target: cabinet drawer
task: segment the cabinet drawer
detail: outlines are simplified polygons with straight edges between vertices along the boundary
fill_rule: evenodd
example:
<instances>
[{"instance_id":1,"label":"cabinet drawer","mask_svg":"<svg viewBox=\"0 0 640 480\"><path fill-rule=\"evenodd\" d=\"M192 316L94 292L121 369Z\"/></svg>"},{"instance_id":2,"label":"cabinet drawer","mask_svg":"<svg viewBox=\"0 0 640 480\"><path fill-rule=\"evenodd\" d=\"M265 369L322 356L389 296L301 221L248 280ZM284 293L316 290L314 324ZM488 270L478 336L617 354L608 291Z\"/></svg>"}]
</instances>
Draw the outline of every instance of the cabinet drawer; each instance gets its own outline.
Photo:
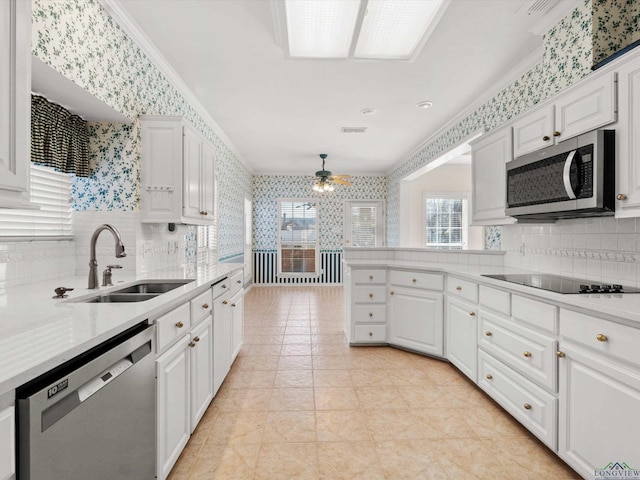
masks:
<instances>
[{"instance_id":1,"label":"cabinet drawer","mask_svg":"<svg viewBox=\"0 0 640 480\"><path fill-rule=\"evenodd\" d=\"M190 301L190 307L191 325L195 325L210 315L212 310L213 304L212 294L210 288L207 291L201 294Z\"/></svg>"},{"instance_id":2,"label":"cabinet drawer","mask_svg":"<svg viewBox=\"0 0 640 480\"><path fill-rule=\"evenodd\" d=\"M243 282L244 274L242 270L236 272L232 275L225 281L229 286L231 296L243 288Z\"/></svg>"},{"instance_id":3,"label":"cabinet drawer","mask_svg":"<svg viewBox=\"0 0 640 480\"><path fill-rule=\"evenodd\" d=\"M386 269L367 269L365 270L353 270L352 277L354 283L361 284L386 284Z\"/></svg>"},{"instance_id":4,"label":"cabinet drawer","mask_svg":"<svg viewBox=\"0 0 640 480\"><path fill-rule=\"evenodd\" d=\"M478 303L478 285L475 283L453 277L448 277L447 288L448 294L462 298L463 298L473 303Z\"/></svg>"},{"instance_id":5,"label":"cabinet drawer","mask_svg":"<svg viewBox=\"0 0 640 480\"><path fill-rule=\"evenodd\" d=\"M478 374L479 386L506 410L550 448L555 451L557 447L557 398L544 391L485 352L479 351L479 369Z\"/></svg>"},{"instance_id":6,"label":"cabinet drawer","mask_svg":"<svg viewBox=\"0 0 640 480\"><path fill-rule=\"evenodd\" d=\"M522 297L516 295L512 295L512 315L515 320L552 333L558 333L558 308L554 306L534 300Z\"/></svg>"},{"instance_id":7,"label":"cabinet drawer","mask_svg":"<svg viewBox=\"0 0 640 480\"><path fill-rule=\"evenodd\" d=\"M490 308L498 312L506 315L510 315L510 294L506 292L482 285L479 286L479 301L482 306Z\"/></svg>"},{"instance_id":8,"label":"cabinet drawer","mask_svg":"<svg viewBox=\"0 0 640 480\"><path fill-rule=\"evenodd\" d=\"M386 343L386 329L385 325L374 324L370 325L355 325L354 343Z\"/></svg>"},{"instance_id":9,"label":"cabinet drawer","mask_svg":"<svg viewBox=\"0 0 640 480\"><path fill-rule=\"evenodd\" d=\"M356 303L385 303L386 299L386 292L387 294L386 286L361 286L359 285L354 287L354 294L353 298Z\"/></svg>"},{"instance_id":10,"label":"cabinet drawer","mask_svg":"<svg viewBox=\"0 0 640 480\"><path fill-rule=\"evenodd\" d=\"M382 323L386 322L386 305L357 305L353 307L353 320L357 323Z\"/></svg>"},{"instance_id":11,"label":"cabinet drawer","mask_svg":"<svg viewBox=\"0 0 640 480\"><path fill-rule=\"evenodd\" d=\"M443 275L412 271L391 270L390 273L390 284L396 286L402 286L419 288L439 291L443 291L444 287L444 282Z\"/></svg>"},{"instance_id":12,"label":"cabinet drawer","mask_svg":"<svg viewBox=\"0 0 640 480\"><path fill-rule=\"evenodd\" d=\"M509 366L546 389L553 392L557 392L557 342L555 338L549 337L480 309L480 318L478 342L483 349Z\"/></svg>"},{"instance_id":13,"label":"cabinet drawer","mask_svg":"<svg viewBox=\"0 0 640 480\"><path fill-rule=\"evenodd\" d=\"M156 320L158 340L157 341L157 349L159 353L161 351L167 346L173 342L174 340L188 331L190 327L190 321L191 317L190 312L190 303L185 303L185 304L160 317Z\"/></svg>"},{"instance_id":14,"label":"cabinet drawer","mask_svg":"<svg viewBox=\"0 0 640 480\"><path fill-rule=\"evenodd\" d=\"M225 278L224 280L220 281L214 285L213 284L212 291L212 297L214 300L223 294L230 292L231 288L230 278Z\"/></svg>"},{"instance_id":15,"label":"cabinet drawer","mask_svg":"<svg viewBox=\"0 0 640 480\"><path fill-rule=\"evenodd\" d=\"M568 310L561 309L560 335L564 338L572 340L599 351L609 356L613 356L640 366L640 329L639 329Z\"/></svg>"}]
</instances>

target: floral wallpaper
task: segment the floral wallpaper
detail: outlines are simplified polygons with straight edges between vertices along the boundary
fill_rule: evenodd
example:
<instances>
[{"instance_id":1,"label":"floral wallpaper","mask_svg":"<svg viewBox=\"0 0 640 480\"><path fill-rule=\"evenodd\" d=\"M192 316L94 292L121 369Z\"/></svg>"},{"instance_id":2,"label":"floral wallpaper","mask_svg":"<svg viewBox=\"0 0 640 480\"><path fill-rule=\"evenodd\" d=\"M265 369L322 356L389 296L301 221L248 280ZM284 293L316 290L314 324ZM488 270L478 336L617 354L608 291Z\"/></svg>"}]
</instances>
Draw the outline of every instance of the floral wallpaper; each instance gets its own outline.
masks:
<instances>
[{"instance_id":1,"label":"floral wallpaper","mask_svg":"<svg viewBox=\"0 0 640 480\"><path fill-rule=\"evenodd\" d=\"M140 200L139 189L140 167L140 131L137 119L140 114L182 115L215 146L218 181L219 241L219 257L226 257L243 252L243 195L251 190L251 174L194 108L154 65L108 14L96 0L34 0L32 10L32 51L34 55L95 96L134 121L133 125L91 124L92 145L95 149L91 164L92 175L86 179L76 178L73 187L73 204L75 210L138 210Z\"/></svg>"},{"instance_id":2,"label":"floral wallpaper","mask_svg":"<svg viewBox=\"0 0 640 480\"><path fill-rule=\"evenodd\" d=\"M640 39L640 3L636 0L593 0L593 63L595 64L605 59Z\"/></svg>"},{"instance_id":3,"label":"floral wallpaper","mask_svg":"<svg viewBox=\"0 0 640 480\"><path fill-rule=\"evenodd\" d=\"M253 212L254 218L253 245L256 250L272 250L277 248L278 223L278 198L313 198L318 199L318 214L320 246L321 250L340 250L343 246L344 200L385 200L387 188L385 177L371 176L352 176L353 185L349 187L336 185L334 192L318 193L311 190L316 177L311 176L281 176L259 175L253 177Z\"/></svg>"},{"instance_id":4,"label":"floral wallpaper","mask_svg":"<svg viewBox=\"0 0 640 480\"><path fill-rule=\"evenodd\" d=\"M543 43L543 60L498 94L441 135L435 138L420 151L391 173L388 178L387 207L387 244L391 246L399 246L399 199L401 179L429 162L475 131L482 129L489 131L503 124L563 88L576 82L590 72L592 51L591 42L591 0L582 0L577 8L544 36ZM499 242L499 229L487 229L488 233L485 239L486 247L494 248Z\"/></svg>"}]
</instances>

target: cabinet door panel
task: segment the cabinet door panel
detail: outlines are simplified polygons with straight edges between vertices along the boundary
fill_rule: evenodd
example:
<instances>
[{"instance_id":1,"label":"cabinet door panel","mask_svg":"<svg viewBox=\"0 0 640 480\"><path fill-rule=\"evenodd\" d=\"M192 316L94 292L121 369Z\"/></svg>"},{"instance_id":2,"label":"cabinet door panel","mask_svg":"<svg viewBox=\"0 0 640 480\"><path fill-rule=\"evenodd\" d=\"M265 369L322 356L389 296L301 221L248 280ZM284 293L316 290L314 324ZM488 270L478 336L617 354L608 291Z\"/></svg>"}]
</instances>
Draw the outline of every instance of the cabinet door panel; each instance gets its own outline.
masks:
<instances>
[{"instance_id":1,"label":"cabinet door panel","mask_svg":"<svg viewBox=\"0 0 640 480\"><path fill-rule=\"evenodd\" d=\"M554 144L554 139L553 135L554 129L554 106L550 105L536 110L523 116L513 124L513 156L518 157L525 154Z\"/></svg>"},{"instance_id":2,"label":"cabinet door panel","mask_svg":"<svg viewBox=\"0 0 640 480\"><path fill-rule=\"evenodd\" d=\"M231 354L231 364L234 361L239 353L243 343L244 333L244 291L240 291L231 299L231 325L232 331L231 335L232 341Z\"/></svg>"},{"instance_id":3,"label":"cabinet door panel","mask_svg":"<svg viewBox=\"0 0 640 480\"><path fill-rule=\"evenodd\" d=\"M202 191L202 203L203 211L205 211L209 220L214 221L215 193L215 151L212 145L204 142L202 152L202 177L201 181Z\"/></svg>"},{"instance_id":4,"label":"cabinet door panel","mask_svg":"<svg viewBox=\"0 0 640 480\"><path fill-rule=\"evenodd\" d=\"M446 333L447 357L455 366L472 380L477 383L477 310L476 306L452 301L449 300L447 314L447 328Z\"/></svg>"},{"instance_id":5,"label":"cabinet door panel","mask_svg":"<svg viewBox=\"0 0 640 480\"><path fill-rule=\"evenodd\" d=\"M15 408L10 406L0 412L0 479L10 479L15 472Z\"/></svg>"},{"instance_id":6,"label":"cabinet door panel","mask_svg":"<svg viewBox=\"0 0 640 480\"><path fill-rule=\"evenodd\" d=\"M390 344L405 347L420 352L438 356L442 356L443 352L443 295L418 292L396 289L389 302L390 311L389 318Z\"/></svg>"},{"instance_id":7,"label":"cabinet door panel","mask_svg":"<svg viewBox=\"0 0 640 480\"><path fill-rule=\"evenodd\" d=\"M200 196L201 190L200 186L201 170L202 143L198 135L189 128L184 127L183 148L183 162L184 187L183 196L183 215L186 217L200 218L201 206Z\"/></svg>"},{"instance_id":8,"label":"cabinet door panel","mask_svg":"<svg viewBox=\"0 0 640 480\"><path fill-rule=\"evenodd\" d=\"M210 317L201 327L194 329L191 335L190 351L191 371L191 432L193 432L206 410L213 397L213 342L212 321Z\"/></svg>"},{"instance_id":9,"label":"cabinet door panel","mask_svg":"<svg viewBox=\"0 0 640 480\"><path fill-rule=\"evenodd\" d=\"M231 360L231 319L230 302L225 294L214 301L213 322L214 353L213 362L213 372L214 394L216 394L223 382L230 368Z\"/></svg>"},{"instance_id":10,"label":"cabinet door panel","mask_svg":"<svg viewBox=\"0 0 640 480\"><path fill-rule=\"evenodd\" d=\"M559 454L565 461L586 478L593 478L595 469L603 469L611 462L625 463L636 469L640 464L637 433L640 429L640 370L624 367L616 362L609 361L606 357L591 353L569 344L561 344L561 349L566 355L560 361Z\"/></svg>"},{"instance_id":11,"label":"cabinet door panel","mask_svg":"<svg viewBox=\"0 0 640 480\"><path fill-rule=\"evenodd\" d=\"M165 479L188 441L191 432L190 423L190 358L188 350L189 337L185 337L156 361L157 389L158 396L157 401L157 474L159 479Z\"/></svg>"},{"instance_id":12,"label":"cabinet door panel","mask_svg":"<svg viewBox=\"0 0 640 480\"><path fill-rule=\"evenodd\" d=\"M506 163L512 159L512 137L511 128L505 128L479 139L472 145L472 223L476 225L496 225L514 223L515 219L505 216L506 192Z\"/></svg>"}]
</instances>

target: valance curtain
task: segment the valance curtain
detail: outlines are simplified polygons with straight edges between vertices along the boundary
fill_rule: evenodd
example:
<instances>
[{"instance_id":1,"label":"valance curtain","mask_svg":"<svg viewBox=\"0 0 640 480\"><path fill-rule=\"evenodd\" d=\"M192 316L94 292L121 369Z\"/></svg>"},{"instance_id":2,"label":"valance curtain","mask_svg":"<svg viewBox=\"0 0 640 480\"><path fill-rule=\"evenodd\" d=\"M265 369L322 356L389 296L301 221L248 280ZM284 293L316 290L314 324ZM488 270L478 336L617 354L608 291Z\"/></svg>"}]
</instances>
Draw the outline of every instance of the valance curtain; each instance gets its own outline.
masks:
<instances>
[{"instance_id":1,"label":"valance curtain","mask_svg":"<svg viewBox=\"0 0 640 480\"><path fill-rule=\"evenodd\" d=\"M53 167L60 171L67 173L73 173L77 176L89 177L89 134L86 121L80 117L71 113L59 105L55 104L40 96L32 95L31 100L31 162Z\"/></svg>"}]
</instances>

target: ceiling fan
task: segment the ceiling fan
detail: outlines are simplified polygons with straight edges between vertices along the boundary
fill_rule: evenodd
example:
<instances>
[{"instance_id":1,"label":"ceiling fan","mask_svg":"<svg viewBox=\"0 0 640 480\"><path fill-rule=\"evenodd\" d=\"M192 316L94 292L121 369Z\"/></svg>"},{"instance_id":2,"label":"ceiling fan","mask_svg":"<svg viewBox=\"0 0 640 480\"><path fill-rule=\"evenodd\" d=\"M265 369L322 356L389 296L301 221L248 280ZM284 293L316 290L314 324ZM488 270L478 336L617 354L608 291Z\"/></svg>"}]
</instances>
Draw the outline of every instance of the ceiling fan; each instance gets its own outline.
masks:
<instances>
[{"instance_id":1,"label":"ceiling fan","mask_svg":"<svg viewBox=\"0 0 640 480\"><path fill-rule=\"evenodd\" d=\"M318 154L322 160L322 170L316 171L315 175L318 179L317 183L314 185L313 189L318 192L325 191L333 191L334 187L332 183L338 184L346 186L351 186L350 175L333 175L331 171L325 170L325 161L327 157L327 154Z\"/></svg>"}]
</instances>

